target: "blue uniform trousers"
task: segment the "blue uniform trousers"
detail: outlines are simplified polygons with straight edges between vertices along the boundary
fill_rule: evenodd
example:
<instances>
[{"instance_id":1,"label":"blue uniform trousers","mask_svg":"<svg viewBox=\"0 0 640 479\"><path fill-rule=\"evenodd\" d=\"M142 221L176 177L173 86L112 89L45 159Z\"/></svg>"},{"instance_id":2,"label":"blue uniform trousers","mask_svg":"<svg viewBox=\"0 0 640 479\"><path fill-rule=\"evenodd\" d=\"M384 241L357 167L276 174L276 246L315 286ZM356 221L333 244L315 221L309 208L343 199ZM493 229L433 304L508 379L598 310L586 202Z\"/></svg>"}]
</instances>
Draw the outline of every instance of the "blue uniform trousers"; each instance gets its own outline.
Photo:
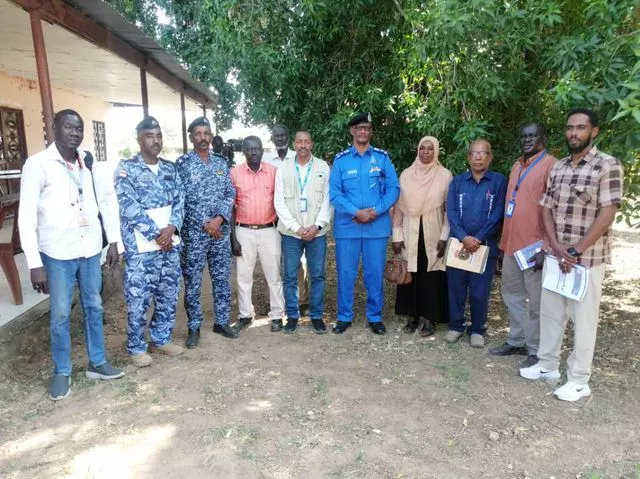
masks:
<instances>
[{"instance_id":1,"label":"blue uniform trousers","mask_svg":"<svg viewBox=\"0 0 640 479\"><path fill-rule=\"evenodd\" d=\"M181 264L185 287L184 304L188 319L187 326L191 330L199 329L204 319L201 304L201 296L202 276L205 263L207 261L212 284L213 303L215 312L215 324L226 325L229 321L231 301L230 273L231 267L231 250L229 234L223 235L219 240L215 240L205 232L190 232L185 238L184 248L181 253Z\"/></svg>"},{"instance_id":2,"label":"blue uniform trousers","mask_svg":"<svg viewBox=\"0 0 640 479\"><path fill-rule=\"evenodd\" d=\"M152 299L154 300L154 312L149 326L151 342L154 346L161 346L170 343L175 322L175 317L179 288L180 273L179 254L175 247L171 251L166 253L158 251L139 254L125 255L124 286L128 312L128 333L127 350L129 354L134 355L144 353L147 348L145 340L146 314Z\"/></svg>"},{"instance_id":3,"label":"blue uniform trousers","mask_svg":"<svg viewBox=\"0 0 640 479\"><path fill-rule=\"evenodd\" d=\"M386 263L386 254L388 238L336 238L336 262L337 272L338 320L348 322L353 321L354 288L357 277L360 258L362 255L364 284L367 291L366 316L369 322L381 322L384 302L384 271Z\"/></svg>"},{"instance_id":4,"label":"blue uniform trousers","mask_svg":"<svg viewBox=\"0 0 640 479\"><path fill-rule=\"evenodd\" d=\"M488 257L485 273L480 274L474 273L451 267L447 268L447 277L449 293L449 330L465 332L465 306L468 293L471 313L471 325L468 329L468 334L484 334L492 279L496 267L497 257Z\"/></svg>"}]
</instances>

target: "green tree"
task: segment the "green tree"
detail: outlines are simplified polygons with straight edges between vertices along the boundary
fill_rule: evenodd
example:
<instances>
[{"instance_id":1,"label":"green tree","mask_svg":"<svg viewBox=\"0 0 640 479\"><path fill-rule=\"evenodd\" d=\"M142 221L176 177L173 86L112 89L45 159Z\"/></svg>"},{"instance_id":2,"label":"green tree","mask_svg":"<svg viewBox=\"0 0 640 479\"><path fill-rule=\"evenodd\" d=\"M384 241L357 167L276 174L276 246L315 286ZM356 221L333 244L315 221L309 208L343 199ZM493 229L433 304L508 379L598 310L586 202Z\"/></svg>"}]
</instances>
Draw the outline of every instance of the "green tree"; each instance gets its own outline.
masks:
<instances>
[{"instance_id":1,"label":"green tree","mask_svg":"<svg viewBox=\"0 0 640 479\"><path fill-rule=\"evenodd\" d=\"M247 123L264 124L285 123L290 129L305 128L313 131L317 152L329 157L350 143L344 123L357 110L371 110L375 118L374 143L390 151L399 171L412 162L418 139L428 133L440 138L444 164L457 173L465 168L464 152L470 140L487 136L494 146L495 168L506 171L518 154L516 139L521 123L536 119L548 125L551 134L549 147L559 156L564 156L563 124L565 111L574 106L595 107L604 124L598 146L625 161L627 182L624 210L628 217L640 206L640 171L640 38L636 0L517 0L488 2L484 0L353 0L347 3L316 0L205 0L197 2L170 0L143 0L163 10L171 21L169 25L153 26L160 42L180 59L200 81L217 88L221 102L214 114L221 127L227 126L238 113Z\"/></svg>"}]
</instances>

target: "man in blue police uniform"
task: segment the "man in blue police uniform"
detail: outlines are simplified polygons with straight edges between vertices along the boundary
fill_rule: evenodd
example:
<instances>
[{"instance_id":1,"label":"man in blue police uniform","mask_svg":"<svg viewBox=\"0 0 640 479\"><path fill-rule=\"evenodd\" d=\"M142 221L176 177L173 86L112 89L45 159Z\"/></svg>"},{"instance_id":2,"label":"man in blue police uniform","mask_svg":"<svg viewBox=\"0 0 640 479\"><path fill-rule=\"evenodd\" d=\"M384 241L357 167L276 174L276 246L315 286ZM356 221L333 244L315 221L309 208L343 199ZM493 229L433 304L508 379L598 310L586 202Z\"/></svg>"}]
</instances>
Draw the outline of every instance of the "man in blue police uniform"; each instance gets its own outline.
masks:
<instances>
[{"instance_id":1,"label":"man in blue police uniform","mask_svg":"<svg viewBox=\"0 0 640 479\"><path fill-rule=\"evenodd\" d=\"M194 150L177 159L175 167L185 189L185 211L183 227L181 233L184 245L181 255L181 264L185 287L184 306L187 313L188 336L185 347L192 349L198 345L203 315L200 299L201 295L202 275L205 263L207 261L212 282L215 313L214 332L229 338L238 338L238 332L228 324L231 304L230 271L231 264L230 223L231 212L235 199L235 191L230 179L227 159L209 149L212 139L212 133L207 117L198 117L189 125L188 130Z\"/></svg>"},{"instance_id":2,"label":"man in blue police uniform","mask_svg":"<svg viewBox=\"0 0 640 479\"><path fill-rule=\"evenodd\" d=\"M491 284L498 256L498 241L500 228L503 216L507 181L503 175L489 170L492 157L491 145L487 140L481 139L471 143L467 157L470 170L455 177L450 184L447 200L447 215L450 226L450 236L459 239L467 251L474 254L480 245L486 245L491 249L484 273L474 273L452 267L447 268L450 319L449 330L445 336L445 340L451 343L457 341L465 330L465 305L468 292L471 314L471 324L469 328L471 347L484 348L484 335Z\"/></svg>"},{"instance_id":3,"label":"man in blue police uniform","mask_svg":"<svg viewBox=\"0 0 640 479\"><path fill-rule=\"evenodd\" d=\"M128 313L128 333L127 350L134 364L139 367L149 366L152 361L145 342L146 314L153 297L155 301L154 313L149 326L152 350L172 357L182 353L184 349L171 342L179 289L180 269L179 255L180 239L174 234L182 228L184 209L184 192L182 183L172 163L158 157L163 145L162 134L159 124L153 117L146 117L136 127L140 153L131 159L121 161L116 171L114 180L119 206L125 263L124 284Z\"/></svg>"},{"instance_id":4,"label":"man in blue police uniform","mask_svg":"<svg viewBox=\"0 0 640 479\"><path fill-rule=\"evenodd\" d=\"M370 113L360 113L348 123L354 144L346 150L336 155L330 175L330 200L335 209L334 224L334 235L336 242L336 262L338 282L338 316L332 332L340 334L350 327L353 319L354 286L357 278L359 262L362 255L365 286L367 290L366 316L371 330L378 335L387 332L381 320L384 300L383 277L386 260L387 241L391 233L391 221L389 210L397 201L399 194L399 183L395 169L387 152L371 146L372 120Z\"/></svg>"}]
</instances>

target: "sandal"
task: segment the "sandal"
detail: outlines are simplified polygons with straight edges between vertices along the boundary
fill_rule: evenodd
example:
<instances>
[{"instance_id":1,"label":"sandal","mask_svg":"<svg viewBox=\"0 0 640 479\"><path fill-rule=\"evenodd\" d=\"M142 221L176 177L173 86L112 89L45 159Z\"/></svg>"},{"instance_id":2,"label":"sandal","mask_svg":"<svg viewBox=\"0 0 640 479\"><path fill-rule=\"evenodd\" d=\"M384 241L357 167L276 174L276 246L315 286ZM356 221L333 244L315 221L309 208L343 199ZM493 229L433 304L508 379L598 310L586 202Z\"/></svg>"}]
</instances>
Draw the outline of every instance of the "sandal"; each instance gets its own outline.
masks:
<instances>
[{"instance_id":1,"label":"sandal","mask_svg":"<svg viewBox=\"0 0 640 479\"><path fill-rule=\"evenodd\" d=\"M425 319L423 327L420 329L419 334L422 337L427 337L431 336L435 334L435 325L430 321Z\"/></svg>"},{"instance_id":2,"label":"sandal","mask_svg":"<svg viewBox=\"0 0 640 479\"><path fill-rule=\"evenodd\" d=\"M411 319L406 323L406 324L403 329L403 332L409 334L414 334L417 329L419 324L419 320Z\"/></svg>"}]
</instances>

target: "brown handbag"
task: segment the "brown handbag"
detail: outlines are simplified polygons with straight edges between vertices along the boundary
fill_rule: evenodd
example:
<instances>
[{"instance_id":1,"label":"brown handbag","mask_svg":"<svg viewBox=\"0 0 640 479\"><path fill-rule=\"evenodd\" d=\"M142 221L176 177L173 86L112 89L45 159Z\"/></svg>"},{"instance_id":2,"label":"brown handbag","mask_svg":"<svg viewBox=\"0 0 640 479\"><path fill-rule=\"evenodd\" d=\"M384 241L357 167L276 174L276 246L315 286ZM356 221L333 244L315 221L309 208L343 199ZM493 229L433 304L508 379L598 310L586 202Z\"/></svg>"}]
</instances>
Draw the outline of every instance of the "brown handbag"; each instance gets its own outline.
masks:
<instances>
[{"instance_id":1,"label":"brown handbag","mask_svg":"<svg viewBox=\"0 0 640 479\"><path fill-rule=\"evenodd\" d=\"M398 254L387 260L384 276L387 280L395 284L402 285L410 284L412 281L412 274L408 270L407 261L403 259L401 255Z\"/></svg>"}]
</instances>

